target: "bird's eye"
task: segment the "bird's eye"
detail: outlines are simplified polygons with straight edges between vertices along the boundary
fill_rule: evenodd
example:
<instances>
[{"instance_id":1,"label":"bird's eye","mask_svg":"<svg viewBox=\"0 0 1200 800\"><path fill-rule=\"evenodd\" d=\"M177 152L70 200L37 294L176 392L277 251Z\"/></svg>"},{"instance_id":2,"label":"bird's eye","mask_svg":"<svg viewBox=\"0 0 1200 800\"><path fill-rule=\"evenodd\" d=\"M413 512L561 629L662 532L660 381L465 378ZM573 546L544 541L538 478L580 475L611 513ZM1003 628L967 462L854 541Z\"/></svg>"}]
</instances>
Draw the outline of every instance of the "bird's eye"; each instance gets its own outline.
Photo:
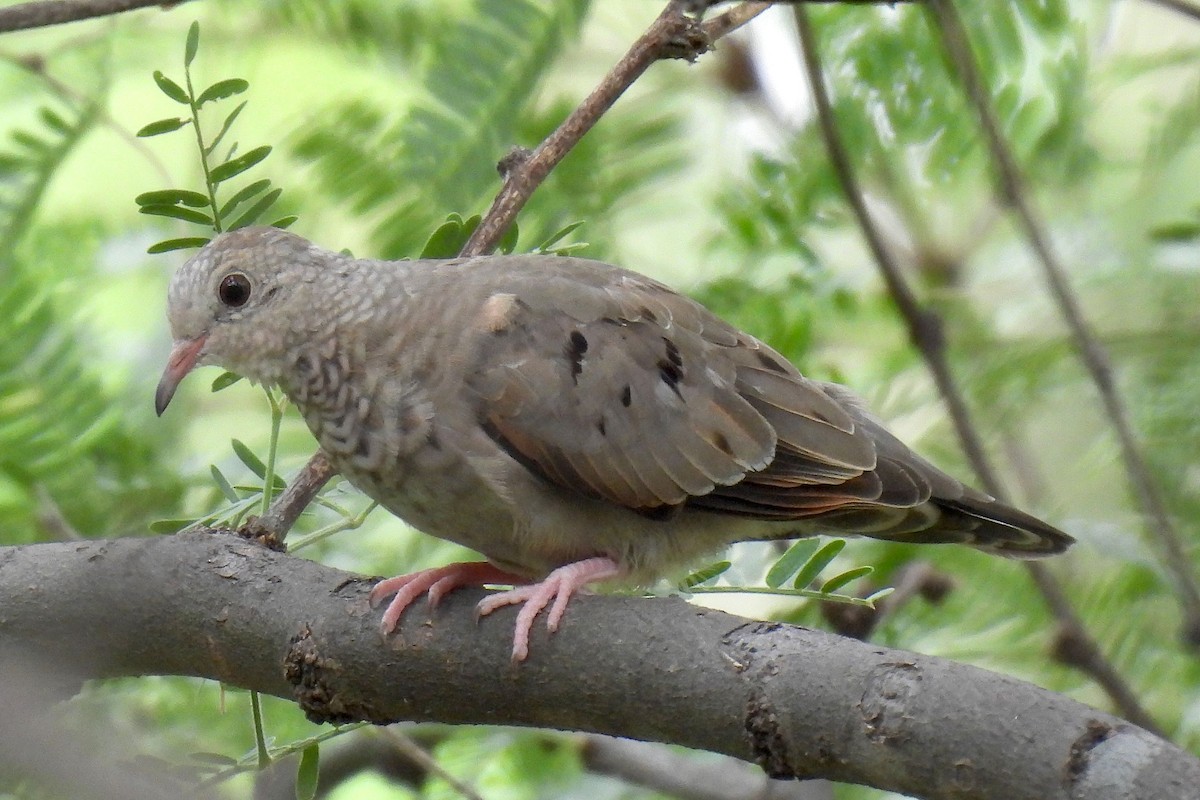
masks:
<instances>
[{"instance_id":1,"label":"bird's eye","mask_svg":"<svg viewBox=\"0 0 1200 800\"><path fill-rule=\"evenodd\" d=\"M224 305L234 308L241 307L249 300L251 293L251 282L246 275L239 273L232 273L222 278L218 288L218 297Z\"/></svg>"}]
</instances>

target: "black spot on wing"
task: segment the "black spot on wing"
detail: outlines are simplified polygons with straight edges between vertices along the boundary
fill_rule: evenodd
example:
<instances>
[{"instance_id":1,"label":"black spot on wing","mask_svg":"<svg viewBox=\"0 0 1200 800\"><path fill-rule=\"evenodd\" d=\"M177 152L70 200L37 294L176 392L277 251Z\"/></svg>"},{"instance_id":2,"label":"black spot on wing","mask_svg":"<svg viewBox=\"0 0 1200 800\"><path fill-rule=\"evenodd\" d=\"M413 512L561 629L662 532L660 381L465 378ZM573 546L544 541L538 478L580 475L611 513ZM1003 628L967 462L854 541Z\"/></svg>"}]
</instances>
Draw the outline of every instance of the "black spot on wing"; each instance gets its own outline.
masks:
<instances>
[{"instance_id":1,"label":"black spot on wing","mask_svg":"<svg viewBox=\"0 0 1200 800\"><path fill-rule=\"evenodd\" d=\"M660 359L657 364L660 373L660 377L669 387L678 396L682 399L682 395L678 387L678 383L682 377L682 372L679 367L664 359Z\"/></svg>"},{"instance_id":2,"label":"black spot on wing","mask_svg":"<svg viewBox=\"0 0 1200 800\"><path fill-rule=\"evenodd\" d=\"M623 406L627 408L631 406L632 399L631 386L626 384L623 389L620 399Z\"/></svg>"},{"instance_id":3,"label":"black spot on wing","mask_svg":"<svg viewBox=\"0 0 1200 800\"><path fill-rule=\"evenodd\" d=\"M665 358L658 360L657 365L661 378L682 400L682 395L678 387L679 383L683 376L683 369L682 356L676 344L669 338L663 336L663 341L666 345Z\"/></svg>"},{"instance_id":4,"label":"black spot on wing","mask_svg":"<svg viewBox=\"0 0 1200 800\"><path fill-rule=\"evenodd\" d=\"M666 352L667 358L671 363L677 367L682 368L682 356L677 345L670 338L662 337L666 347Z\"/></svg>"},{"instance_id":5,"label":"black spot on wing","mask_svg":"<svg viewBox=\"0 0 1200 800\"><path fill-rule=\"evenodd\" d=\"M582 373L583 360L589 346L588 339L578 330L572 330L564 347L564 354L570 364L571 373L573 382L578 385L578 376Z\"/></svg>"},{"instance_id":6,"label":"black spot on wing","mask_svg":"<svg viewBox=\"0 0 1200 800\"><path fill-rule=\"evenodd\" d=\"M789 371L786 365L772 355L760 349L754 350L755 355L761 364L766 368L782 374L788 374Z\"/></svg>"}]
</instances>

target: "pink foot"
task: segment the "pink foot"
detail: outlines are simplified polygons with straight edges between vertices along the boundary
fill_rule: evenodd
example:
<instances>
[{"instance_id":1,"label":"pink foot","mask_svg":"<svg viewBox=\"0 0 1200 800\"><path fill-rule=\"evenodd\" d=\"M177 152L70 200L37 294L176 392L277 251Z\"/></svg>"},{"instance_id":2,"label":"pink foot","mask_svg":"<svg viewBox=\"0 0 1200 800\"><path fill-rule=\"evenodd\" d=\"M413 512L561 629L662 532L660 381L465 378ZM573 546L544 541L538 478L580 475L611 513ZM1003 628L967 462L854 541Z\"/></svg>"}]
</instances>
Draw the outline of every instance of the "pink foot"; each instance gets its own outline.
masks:
<instances>
[{"instance_id":1,"label":"pink foot","mask_svg":"<svg viewBox=\"0 0 1200 800\"><path fill-rule=\"evenodd\" d=\"M373 587L369 596L370 605L375 608L388 596L395 595L385 611L381 624L381 630L386 635L393 631L405 609L421 595L428 593L427 602L434 608L446 593L463 586L477 586L490 583L507 584L522 584L526 579L504 571L487 562L461 562L382 580Z\"/></svg>"},{"instance_id":2,"label":"pink foot","mask_svg":"<svg viewBox=\"0 0 1200 800\"><path fill-rule=\"evenodd\" d=\"M513 638L512 661L519 662L525 660L528 654L530 632L536 617L553 599L553 604L547 616L547 629L552 633L557 630L572 595L587 584L617 577L623 573L617 562L607 557L594 557L562 566L554 570L540 582L521 586L486 597L476 606L477 616L485 616L502 607L509 605L524 604L518 615Z\"/></svg>"}]
</instances>

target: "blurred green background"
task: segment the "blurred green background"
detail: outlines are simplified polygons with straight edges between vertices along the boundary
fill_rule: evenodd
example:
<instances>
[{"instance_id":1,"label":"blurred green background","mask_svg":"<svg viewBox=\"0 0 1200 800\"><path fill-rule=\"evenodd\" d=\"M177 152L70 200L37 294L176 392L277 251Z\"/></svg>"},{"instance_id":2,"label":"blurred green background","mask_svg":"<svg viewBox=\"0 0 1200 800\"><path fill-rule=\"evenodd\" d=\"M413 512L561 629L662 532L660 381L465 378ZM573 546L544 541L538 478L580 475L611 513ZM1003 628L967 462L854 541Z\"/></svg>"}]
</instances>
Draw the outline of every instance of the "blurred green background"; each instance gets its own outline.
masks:
<instances>
[{"instance_id":1,"label":"blurred green background","mask_svg":"<svg viewBox=\"0 0 1200 800\"><path fill-rule=\"evenodd\" d=\"M574 107L661 9L643 0L207 1L0 37L0 544L19 544L69 536L148 535L155 519L204 517L223 503L209 465L238 485L257 480L229 444L236 437L262 456L269 436L269 407L262 391L243 382L212 395L213 369L191 377L164 419L155 419L151 397L170 345L163 312L166 280L189 251L146 255L155 241L199 234L195 225L140 214L133 198L152 189L204 187L191 129L145 139L133 135L148 122L186 113L154 85L155 69L182 82L185 32L200 21L200 50L190 70L200 86L233 76L250 81L247 93L206 106L200 120L211 135L240 100L248 100L227 141L275 148L244 180L269 178L283 190L276 213L299 215L291 229L327 247L375 257L414 257L448 213L482 214L499 184L494 165L513 143L533 147ZM1160 726L1180 745L1200 754L1200 665L1179 640L1180 615L1156 546L1132 502L1114 438L1030 251L993 191L992 171L975 116L951 75L935 29L920 6L812 8L838 117L875 215L923 299L946 318L950 357L986 442L1017 502L1080 539L1069 555L1049 563L1100 645ZM951 473L973 480L936 391L882 285L826 158L796 60L791 11L778 8L692 65L668 61L652 67L552 175L520 217L522 250L575 221L580 252L664 279L789 355L808 375L846 382L903 438ZM961 6L1003 127L1089 319L1108 348L1154 476L1191 551L1200 536L1200 179L1200 22L1149 2L998 0ZM1005 671L1108 710L1108 697L1088 679L1051 659L1055 625L1021 566L960 548L909 548L853 540L841 560L877 566L883 586L913 558L928 561L954 585L941 602L911 601L874 633L879 642ZM247 694L205 681L151 678L91 684L67 711L81 730L105 730L123 757L193 764L195 751L239 758L254 745ZM574 737L506 729L423 729L440 764L489 798L643 798L653 792L586 772ZM397 574L465 555L378 512L361 527L314 543L302 555L367 574ZM404 786L367 769L334 788L333 798L460 797L442 778ZM815 604L723 597L719 605L739 613L825 625ZM266 732L280 745L318 733L292 704L264 697ZM279 472L286 477L304 464L315 443L292 411L281 432ZM736 546L728 582L758 585L776 552L766 545ZM368 502L342 483L328 497L353 515ZM325 508L301 520L301 536L340 519ZM872 789L837 786L838 800L885 797ZM230 796L250 796L252 775L222 784ZM40 796L36 785L0 785L0 795Z\"/></svg>"}]
</instances>

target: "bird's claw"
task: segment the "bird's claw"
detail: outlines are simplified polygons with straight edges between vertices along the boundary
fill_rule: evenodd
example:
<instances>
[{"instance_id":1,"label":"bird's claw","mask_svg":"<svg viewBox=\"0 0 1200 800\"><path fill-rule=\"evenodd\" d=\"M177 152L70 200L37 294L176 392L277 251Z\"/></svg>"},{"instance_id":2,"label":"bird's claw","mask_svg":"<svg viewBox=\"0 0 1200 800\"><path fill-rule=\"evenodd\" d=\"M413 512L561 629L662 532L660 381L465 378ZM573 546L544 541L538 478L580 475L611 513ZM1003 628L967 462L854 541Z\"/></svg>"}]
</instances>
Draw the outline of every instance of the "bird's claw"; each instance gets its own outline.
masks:
<instances>
[{"instance_id":1,"label":"bird's claw","mask_svg":"<svg viewBox=\"0 0 1200 800\"><path fill-rule=\"evenodd\" d=\"M520 605L513 637L512 660L519 663L528 657L529 637L536 618L549 605L545 627L551 633L556 632L572 596L583 587L591 583L617 577L623 572L615 561L607 557L594 557L562 566L552 571L540 582L522 585L484 597L475 607L476 621L505 606ZM372 608L378 607L385 598L394 595L382 616L381 631L386 636L395 630L404 611L422 594L426 594L429 607L434 609L446 594L461 586L501 583L520 585L523 579L485 562L469 562L449 565L382 580L372 588L368 598Z\"/></svg>"}]
</instances>

